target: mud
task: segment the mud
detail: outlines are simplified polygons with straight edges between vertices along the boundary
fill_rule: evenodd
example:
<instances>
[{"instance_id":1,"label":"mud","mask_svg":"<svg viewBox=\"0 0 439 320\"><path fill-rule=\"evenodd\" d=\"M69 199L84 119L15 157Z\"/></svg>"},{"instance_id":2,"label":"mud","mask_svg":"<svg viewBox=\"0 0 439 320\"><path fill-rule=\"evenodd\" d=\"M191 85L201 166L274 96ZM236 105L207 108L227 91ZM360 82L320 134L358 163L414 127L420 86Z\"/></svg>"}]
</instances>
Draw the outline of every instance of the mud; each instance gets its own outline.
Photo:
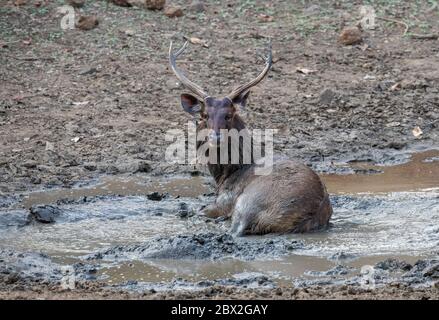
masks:
<instances>
[{"instance_id":1,"label":"mud","mask_svg":"<svg viewBox=\"0 0 439 320\"><path fill-rule=\"evenodd\" d=\"M134 196L122 195L94 195L102 188L100 184L75 189L76 198L67 193L67 198L60 198L61 190L47 191L24 196L22 202L2 210L0 215L1 267L5 290L11 290L15 284L26 287L46 286L63 292L62 285L66 270L72 270L78 289L116 297L124 294L131 298L162 297L173 292L172 296L178 298L188 296L197 297L203 292L206 298L220 293L227 297L231 294L242 296L236 290L255 290L250 294L262 297L268 293L317 288L325 288L337 295L342 288L350 287L364 294L371 290L395 285L417 291L434 288L437 281L437 260L432 258L436 256L439 239L438 227L435 222L439 213L437 189L407 192L347 195L333 193L331 199L335 214L328 231L301 235L275 235L235 238L228 233L231 221L209 219L198 214L202 207L213 200L211 193L189 197L181 197L178 192L185 183L185 178L169 185L168 178L156 180L157 194L168 194L158 201L149 197L150 193ZM36 208L56 213L50 225L31 219ZM38 204L43 198L56 201L50 205L37 205L27 208L29 199ZM372 276L364 277L364 267L372 268ZM370 289L367 281L374 281ZM178 191L172 195L170 189ZM145 184L149 193L151 187ZM168 188L160 189L165 184Z\"/></svg>"},{"instance_id":2,"label":"mud","mask_svg":"<svg viewBox=\"0 0 439 320\"><path fill-rule=\"evenodd\" d=\"M130 246L120 246L111 248L86 257L89 259L120 260L124 261L152 259L209 259L214 260L232 258L248 260L273 258L286 254L302 246L300 242L296 240L290 240L279 238L248 240L244 238L234 238L231 234L227 234L203 233L205 234L185 235L181 235L173 237L157 237L152 239L146 244Z\"/></svg>"}]
</instances>

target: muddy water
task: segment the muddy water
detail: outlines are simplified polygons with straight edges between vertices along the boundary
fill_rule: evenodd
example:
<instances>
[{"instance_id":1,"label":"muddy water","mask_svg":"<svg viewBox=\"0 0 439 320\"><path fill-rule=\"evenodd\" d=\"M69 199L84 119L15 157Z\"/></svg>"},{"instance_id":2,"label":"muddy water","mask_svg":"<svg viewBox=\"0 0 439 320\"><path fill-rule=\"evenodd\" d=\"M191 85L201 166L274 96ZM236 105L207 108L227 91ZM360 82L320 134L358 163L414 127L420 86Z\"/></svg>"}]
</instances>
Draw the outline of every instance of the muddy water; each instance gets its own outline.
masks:
<instances>
[{"instance_id":1,"label":"muddy water","mask_svg":"<svg viewBox=\"0 0 439 320\"><path fill-rule=\"evenodd\" d=\"M354 271L364 265L370 265L389 257L401 258L409 262L435 254L439 245L439 151L429 151L413 155L410 162L392 167L373 166L367 163L355 163L350 166L362 169L383 171L375 174L323 175L332 199L334 210L331 228L327 231L300 235L246 237L247 243L239 247L239 242L226 249L231 251L214 259L201 257L194 259L147 258L153 256L174 255L180 249L168 245L180 235L219 234L227 232L230 222L214 221L199 217L197 213L202 206L213 201L210 179L202 177L161 178L148 180L137 177L120 177L106 178L96 185L65 190L54 190L29 194L17 208L0 210L0 247L23 251L43 252L50 255L54 262L64 265L87 261L97 264L98 276L113 284L122 283L129 280L144 282L169 282L179 278L189 281L196 281L243 277L254 274L267 275L280 281L289 281L296 277L313 277L342 263ZM37 204L55 203L62 200L57 206L63 211L54 224L47 225L35 223L26 226L27 207ZM269 255L257 255L260 243L271 239L284 241L278 246L274 245ZM87 260L86 256L119 245L114 252L123 253L117 257L104 254L102 259ZM253 248L253 255L240 255L232 250L236 248ZM294 241L301 243L291 251L282 250L282 244ZM153 192L168 195L160 201L154 201L147 197ZM185 244L186 238L177 238L177 243ZM136 244L152 244L137 249Z\"/></svg>"},{"instance_id":2,"label":"muddy water","mask_svg":"<svg viewBox=\"0 0 439 320\"><path fill-rule=\"evenodd\" d=\"M112 195L130 196L135 195L145 196L154 192L166 194L176 197L196 197L208 192L206 179L201 177L183 178L179 177L170 179L145 180L137 177L104 177L101 182L94 186L82 188L64 189L50 191L36 192L25 196L22 205L28 208L34 205L52 203L62 199L77 199L81 197L90 197Z\"/></svg>"},{"instance_id":3,"label":"muddy water","mask_svg":"<svg viewBox=\"0 0 439 320\"><path fill-rule=\"evenodd\" d=\"M368 163L350 163L350 167L355 169L376 172L375 174L355 174L339 175L333 174L321 176L325 183L330 193L340 194L375 193L383 193L405 191L415 191L430 188L434 188L439 186L439 150L431 150L425 152L413 154L409 162L403 164L392 166L378 166Z\"/></svg>"}]
</instances>

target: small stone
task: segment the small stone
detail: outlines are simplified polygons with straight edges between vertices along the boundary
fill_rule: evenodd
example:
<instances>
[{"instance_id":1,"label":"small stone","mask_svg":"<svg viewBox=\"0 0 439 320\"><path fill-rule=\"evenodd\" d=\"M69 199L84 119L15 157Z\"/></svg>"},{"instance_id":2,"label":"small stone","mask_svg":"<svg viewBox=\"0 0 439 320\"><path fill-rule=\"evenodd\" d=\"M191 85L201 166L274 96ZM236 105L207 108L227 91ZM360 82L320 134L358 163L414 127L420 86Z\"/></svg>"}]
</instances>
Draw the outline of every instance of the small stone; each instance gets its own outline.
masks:
<instances>
[{"instance_id":1,"label":"small stone","mask_svg":"<svg viewBox=\"0 0 439 320\"><path fill-rule=\"evenodd\" d=\"M76 28L86 31L91 30L95 28L99 25L99 22L96 16L80 16L76 24Z\"/></svg>"},{"instance_id":2,"label":"small stone","mask_svg":"<svg viewBox=\"0 0 439 320\"><path fill-rule=\"evenodd\" d=\"M130 37L134 35L135 35L135 33L133 29L127 29L123 32L128 36Z\"/></svg>"},{"instance_id":3,"label":"small stone","mask_svg":"<svg viewBox=\"0 0 439 320\"><path fill-rule=\"evenodd\" d=\"M164 8L166 1L167 0L145 0L145 5L147 9L152 10L161 10Z\"/></svg>"},{"instance_id":4,"label":"small stone","mask_svg":"<svg viewBox=\"0 0 439 320\"><path fill-rule=\"evenodd\" d=\"M46 141L45 150L48 151L54 151L55 149L55 147L53 143Z\"/></svg>"},{"instance_id":5,"label":"small stone","mask_svg":"<svg viewBox=\"0 0 439 320\"><path fill-rule=\"evenodd\" d=\"M4 278L4 283L9 285L18 282L20 278L19 278L18 274L14 273L12 273L8 275Z\"/></svg>"},{"instance_id":6,"label":"small stone","mask_svg":"<svg viewBox=\"0 0 439 320\"><path fill-rule=\"evenodd\" d=\"M81 69L79 73L79 75L88 75L93 74L97 72L97 69L94 67L86 67L82 69Z\"/></svg>"},{"instance_id":7,"label":"small stone","mask_svg":"<svg viewBox=\"0 0 439 320\"><path fill-rule=\"evenodd\" d=\"M165 196L165 195L158 192L154 192L149 194L148 193L147 197L149 200L156 201L161 201Z\"/></svg>"},{"instance_id":8,"label":"small stone","mask_svg":"<svg viewBox=\"0 0 439 320\"><path fill-rule=\"evenodd\" d=\"M42 183L42 182L41 178L37 177L31 177L30 182L33 184L38 185Z\"/></svg>"},{"instance_id":9,"label":"small stone","mask_svg":"<svg viewBox=\"0 0 439 320\"><path fill-rule=\"evenodd\" d=\"M183 12L181 8L176 6L169 6L165 8L164 14L170 18L180 17L183 16Z\"/></svg>"},{"instance_id":10,"label":"small stone","mask_svg":"<svg viewBox=\"0 0 439 320\"><path fill-rule=\"evenodd\" d=\"M89 171L93 171L97 170L97 168L96 164L92 163L86 163L82 166L87 170Z\"/></svg>"},{"instance_id":11,"label":"small stone","mask_svg":"<svg viewBox=\"0 0 439 320\"><path fill-rule=\"evenodd\" d=\"M69 0L68 3L72 6L76 8L80 8L84 6L85 2L85 0Z\"/></svg>"},{"instance_id":12,"label":"small stone","mask_svg":"<svg viewBox=\"0 0 439 320\"><path fill-rule=\"evenodd\" d=\"M170 79L166 81L166 85L170 90L179 89L181 86L180 82L176 81L178 80L172 79Z\"/></svg>"},{"instance_id":13,"label":"small stone","mask_svg":"<svg viewBox=\"0 0 439 320\"><path fill-rule=\"evenodd\" d=\"M56 207L49 205L38 205L30 208L30 213L33 218L37 221L43 223L51 223L55 222L55 216L59 215L61 211Z\"/></svg>"},{"instance_id":14,"label":"small stone","mask_svg":"<svg viewBox=\"0 0 439 320\"><path fill-rule=\"evenodd\" d=\"M132 6L129 0L108 0L112 3L118 6L125 7L130 7Z\"/></svg>"},{"instance_id":15,"label":"small stone","mask_svg":"<svg viewBox=\"0 0 439 320\"><path fill-rule=\"evenodd\" d=\"M324 90L323 91L319 97L319 102L322 104L329 105L335 99L337 95L336 92L332 91L332 90L328 88Z\"/></svg>"},{"instance_id":16,"label":"small stone","mask_svg":"<svg viewBox=\"0 0 439 320\"><path fill-rule=\"evenodd\" d=\"M138 163L138 168L136 172L139 172L146 173L151 171L151 167L150 164L144 161L142 161Z\"/></svg>"},{"instance_id":17,"label":"small stone","mask_svg":"<svg viewBox=\"0 0 439 320\"><path fill-rule=\"evenodd\" d=\"M341 44L346 45L352 45L357 44L362 42L362 34L359 28L354 26L355 27L345 27L340 34L338 40Z\"/></svg>"},{"instance_id":18,"label":"small stone","mask_svg":"<svg viewBox=\"0 0 439 320\"><path fill-rule=\"evenodd\" d=\"M303 14L306 16L316 15L320 13L321 9L322 8L318 5L316 4L308 7L303 10Z\"/></svg>"},{"instance_id":19,"label":"small stone","mask_svg":"<svg viewBox=\"0 0 439 320\"><path fill-rule=\"evenodd\" d=\"M188 10L191 12L197 13L201 13L206 11L206 7L204 3L200 1L196 0L195 0L189 5Z\"/></svg>"},{"instance_id":20,"label":"small stone","mask_svg":"<svg viewBox=\"0 0 439 320\"><path fill-rule=\"evenodd\" d=\"M37 164L35 161L29 160L31 161L28 161L24 163L23 162L23 167L27 168L28 169L32 169L36 168Z\"/></svg>"},{"instance_id":21,"label":"small stone","mask_svg":"<svg viewBox=\"0 0 439 320\"><path fill-rule=\"evenodd\" d=\"M181 218L186 218L192 216L193 216L193 212L189 209L189 207L186 203L182 202L180 203L179 204L179 210L178 208L177 216Z\"/></svg>"}]
</instances>

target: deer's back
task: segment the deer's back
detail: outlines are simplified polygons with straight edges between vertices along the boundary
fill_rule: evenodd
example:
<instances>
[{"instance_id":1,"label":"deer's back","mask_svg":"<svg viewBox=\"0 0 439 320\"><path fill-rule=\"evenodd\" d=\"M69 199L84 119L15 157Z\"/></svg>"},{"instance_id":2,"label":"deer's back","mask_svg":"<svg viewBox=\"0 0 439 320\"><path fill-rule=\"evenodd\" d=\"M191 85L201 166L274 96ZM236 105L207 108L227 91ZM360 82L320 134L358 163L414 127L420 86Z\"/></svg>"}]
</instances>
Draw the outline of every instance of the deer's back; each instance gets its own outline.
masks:
<instances>
[{"instance_id":1,"label":"deer's back","mask_svg":"<svg viewBox=\"0 0 439 320\"><path fill-rule=\"evenodd\" d=\"M299 162L290 160L276 160L273 165L273 169L270 175L255 175L254 168L243 173L236 187L236 200L232 214L232 227L237 234L260 234L274 232L304 232L323 227L327 225L332 212L329 198L324 185L317 174L305 165Z\"/></svg>"}]
</instances>

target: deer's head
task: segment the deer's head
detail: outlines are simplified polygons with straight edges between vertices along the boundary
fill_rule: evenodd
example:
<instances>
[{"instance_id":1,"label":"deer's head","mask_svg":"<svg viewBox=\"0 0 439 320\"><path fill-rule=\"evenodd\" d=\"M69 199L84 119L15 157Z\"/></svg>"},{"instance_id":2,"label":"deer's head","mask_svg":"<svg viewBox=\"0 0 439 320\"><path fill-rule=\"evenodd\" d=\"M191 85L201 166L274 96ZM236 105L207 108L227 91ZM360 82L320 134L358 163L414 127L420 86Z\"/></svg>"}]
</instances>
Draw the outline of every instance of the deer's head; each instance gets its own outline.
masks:
<instances>
[{"instance_id":1,"label":"deer's head","mask_svg":"<svg viewBox=\"0 0 439 320\"><path fill-rule=\"evenodd\" d=\"M191 92L185 93L181 95L181 104L184 110L192 115L200 114L200 120L199 127L212 130L209 136L209 142L218 142L221 138L221 129L227 130L234 129L240 130L244 128L243 122L238 115L238 109L245 107L251 88L259 83L267 74L272 64L271 42L270 41L268 55L264 57L265 62L265 66L261 73L255 78L247 83L238 87L229 94L223 98L217 98L210 96L198 85L189 80L176 66L176 59L181 55L188 45L187 40L184 45L174 54L172 50L172 41L170 45L169 54L170 65L173 71L183 86Z\"/></svg>"}]
</instances>

